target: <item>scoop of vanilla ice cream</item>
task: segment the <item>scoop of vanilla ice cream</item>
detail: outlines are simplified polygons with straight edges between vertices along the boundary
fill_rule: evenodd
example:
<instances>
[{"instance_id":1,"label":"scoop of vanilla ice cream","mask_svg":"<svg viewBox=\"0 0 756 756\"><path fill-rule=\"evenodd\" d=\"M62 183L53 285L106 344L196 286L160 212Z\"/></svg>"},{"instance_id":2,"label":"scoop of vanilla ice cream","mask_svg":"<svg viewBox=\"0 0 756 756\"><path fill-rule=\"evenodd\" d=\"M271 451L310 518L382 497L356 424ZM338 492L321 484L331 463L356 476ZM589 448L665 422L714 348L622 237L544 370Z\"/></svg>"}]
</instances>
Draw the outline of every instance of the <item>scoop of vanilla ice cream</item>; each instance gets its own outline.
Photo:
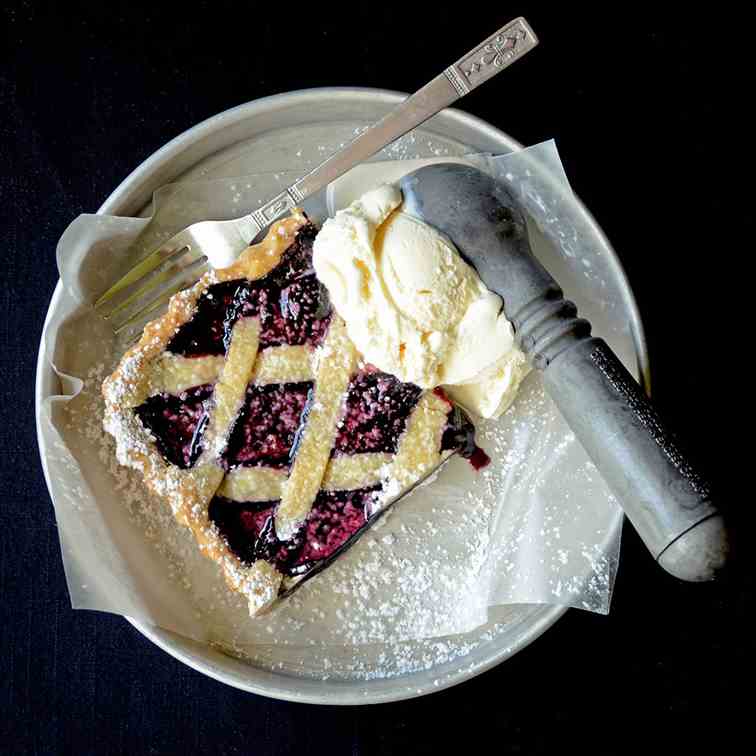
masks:
<instances>
[{"instance_id":1,"label":"scoop of vanilla ice cream","mask_svg":"<svg viewBox=\"0 0 756 756\"><path fill-rule=\"evenodd\" d=\"M402 195L397 187L386 184L366 194L325 222L315 241L313 258L316 274L328 290L337 313L344 319L350 339L368 362L406 382L428 389L441 385L465 408L486 418L500 415L510 403L527 369L524 357L515 345L512 327L503 315L501 298L487 289L473 268L463 260L451 241L442 233L400 210Z\"/></svg>"},{"instance_id":2,"label":"scoop of vanilla ice cream","mask_svg":"<svg viewBox=\"0 0 756 756\"><path fill-rule=\"evenodd\" d=\"M505 355L491 368L473 382L457 385L445 385L444 389L451 399L468 411L485 418L496 418L505 412L514 400L521 382L531 369L524 355L519 349L515 348Z\"/></svg>"}]
</instances>

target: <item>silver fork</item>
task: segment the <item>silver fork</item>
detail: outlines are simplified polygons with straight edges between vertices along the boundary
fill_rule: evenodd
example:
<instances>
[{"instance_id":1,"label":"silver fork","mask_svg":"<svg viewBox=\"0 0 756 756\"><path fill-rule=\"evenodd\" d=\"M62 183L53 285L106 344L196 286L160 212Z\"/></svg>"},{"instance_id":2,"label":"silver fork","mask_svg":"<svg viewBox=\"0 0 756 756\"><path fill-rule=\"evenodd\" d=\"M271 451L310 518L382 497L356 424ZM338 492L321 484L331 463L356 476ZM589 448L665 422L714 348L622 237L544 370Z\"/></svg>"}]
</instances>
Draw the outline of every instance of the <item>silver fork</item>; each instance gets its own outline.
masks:
<instances>
[{"instance_id":1,"label":"silver fork","mask_svg":"<svg viewBox=\"0 0 756 756\"><path fill-rule=\"evenodd\" d=\"M304 177L248 215L234 220L198 222L181 231L141 261L95 301L95 310L108 320L117 334L138 329L177 292L195 283L208 268L207 249L232 260L276 220L352 168L456 101L535 47L538 40L526 21L520 17L508 23L449 67L342 149L333 154Z\"/></svg>"}]
</instances>

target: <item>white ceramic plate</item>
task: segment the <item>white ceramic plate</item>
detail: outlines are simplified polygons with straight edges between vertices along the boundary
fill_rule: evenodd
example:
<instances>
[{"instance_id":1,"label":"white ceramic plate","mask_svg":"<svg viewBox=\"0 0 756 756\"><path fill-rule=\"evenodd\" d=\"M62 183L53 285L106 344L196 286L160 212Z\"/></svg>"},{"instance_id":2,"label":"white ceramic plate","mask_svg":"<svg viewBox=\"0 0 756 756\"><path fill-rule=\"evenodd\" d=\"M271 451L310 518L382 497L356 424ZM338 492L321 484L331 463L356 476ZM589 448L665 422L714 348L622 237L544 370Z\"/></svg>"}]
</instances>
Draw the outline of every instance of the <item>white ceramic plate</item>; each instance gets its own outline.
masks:
<instances>
[{"instance_id":1,"label":"white ceramic plate","mask_svg":"<svg viewBox=\"0 0 756 756\"><path fill-rule=\"evenodd\" d=\"M148 214L152 192L160 186L180 179L218 178L270 171L299 170L313 166L361 128L375 121L406 96L399 93L366 89L330 88L298 91L253 101L206 120L168 143L129 175L104 203L98 212L123 216ZM325 681L304 658L295 670L285 664L286 672L275 671L275 658L269 664L253 665L164 630L130 620L139 631L171 655L204 674L241 689L280 699L333 704L377 703L418 696L462 682L503 661L534 640L561 617L566 609L550 606L508 606L495 609L488 624L462 640L445 640L452 653L439 653L439 641L418 642L403 649L405 674L383 678L375 653L366 649L365 668L358 674L335 674ZM516 141L486 123L457 110L445 110L418 130L414 148L389 151L387 157L430 156L440 154L459 155L469 152L507 153L522 147ZM569 209L591 240L589 253L597 255L619 293L635 345L639 374L648 383L648 365L643 331L636 304L618 260L602 231L577 199ZM59 392L58 382L41 343L38 361L36 387L37 409L45 398ZM38 432L43 469L49 486L45 446ZM62 293L60 281L52 297L51 309Z\"/></svg>"}]
</instances>

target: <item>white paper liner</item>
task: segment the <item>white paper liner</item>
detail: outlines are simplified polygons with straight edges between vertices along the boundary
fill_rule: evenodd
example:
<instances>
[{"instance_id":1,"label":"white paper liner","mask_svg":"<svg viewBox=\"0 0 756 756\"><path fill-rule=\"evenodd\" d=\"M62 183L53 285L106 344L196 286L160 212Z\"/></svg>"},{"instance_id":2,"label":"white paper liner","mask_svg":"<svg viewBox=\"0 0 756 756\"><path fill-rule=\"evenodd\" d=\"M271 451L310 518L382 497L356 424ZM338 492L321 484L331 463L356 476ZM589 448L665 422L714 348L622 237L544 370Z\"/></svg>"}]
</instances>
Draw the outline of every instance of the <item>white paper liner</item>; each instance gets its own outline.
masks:
<instances>
[{"instance_id":1,"label":"white paper liner","mask_svg":"<svg viewBox=\"0 0 756 756\"><path fill-rule=\"evenodd\" d=\"M114 367L123 349L87 304L141 256L194 220L237 217L286 186L295 176L288 172L166 186L154 194L155 213L150 220L94 215L79 216L65 232L58 246L58 264L66 290L52 313L43 338L61 382L61 395L44 402L40 419L72 606L124 614L195 639L241 650L272 644L298 646L316 643L337 645L388 644L467 633L487 622L490 607L505 604L556 604L607 613L618 555L617 507L602 480L545 393L538 374L528 376L514 405L499 421L477 422L479 443L492 455L492 465L477 474L465 460L453 459L431 481L410 495L336 563L263 618L249 619L244 599L228 590L215 564L201 555L189 533L175 523L166 505L145 492L138 475L117 465L110 438L101 430L100 382ZM475 156L465 158L510 184L530 211L535 252L632 371L634 350L621 300L600 252L587 249L589 234L569 223L560 209L569 198L569 188L553 141L499 157ZM316 221L382 179L416 164L395 161L364 166L304 206Z\"/></svg>"}]
</instances>

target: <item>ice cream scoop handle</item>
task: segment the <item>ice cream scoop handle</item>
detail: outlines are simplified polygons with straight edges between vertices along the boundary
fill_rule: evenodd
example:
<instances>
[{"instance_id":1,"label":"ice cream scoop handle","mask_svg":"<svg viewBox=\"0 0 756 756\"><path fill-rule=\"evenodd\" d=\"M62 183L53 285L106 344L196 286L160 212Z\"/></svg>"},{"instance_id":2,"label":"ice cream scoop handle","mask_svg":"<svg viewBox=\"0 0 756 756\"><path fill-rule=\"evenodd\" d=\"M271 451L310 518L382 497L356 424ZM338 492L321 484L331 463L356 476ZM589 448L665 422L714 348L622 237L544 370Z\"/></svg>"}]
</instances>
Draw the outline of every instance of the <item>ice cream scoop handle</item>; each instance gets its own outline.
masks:
<instances>
[{"instance_id":1,"label":"ice cream scoop handle","mask_svg":"<svg viewBox=\"0 0 756 756\"><path fill-rule=\"evenodd\" d=\"M590 335L590 323L577 317L576 306L562 298L560 290L555 286L513 317L519 341L534 366L543 370L546 389L638 532L654 556L667 571L683 579L698 581L712 579L726 560L728 545L723 519L711 501L709 486L680 450L673 436L638 384L603 340Z\"/></svg>"}]
</instances>

